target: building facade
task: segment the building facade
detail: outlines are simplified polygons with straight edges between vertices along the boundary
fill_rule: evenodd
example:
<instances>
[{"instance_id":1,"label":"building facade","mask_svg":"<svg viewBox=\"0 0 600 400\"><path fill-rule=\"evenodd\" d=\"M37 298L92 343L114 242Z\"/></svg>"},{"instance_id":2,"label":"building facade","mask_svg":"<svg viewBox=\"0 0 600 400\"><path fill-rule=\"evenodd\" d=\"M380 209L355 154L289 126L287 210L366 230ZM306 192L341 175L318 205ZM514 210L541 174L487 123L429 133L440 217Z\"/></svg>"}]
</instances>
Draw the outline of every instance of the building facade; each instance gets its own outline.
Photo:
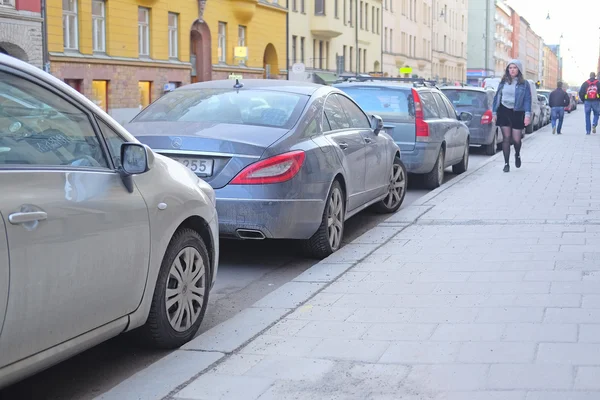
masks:
<instances>
[{"instance_id":1,"label":"building facade","mask_svg":"<svg viewBox=\"0 0 600 400\"><path fill-rule=\"evenodd\" d=\"M244 78L256 78L285 79L287 74L286 27L288 10L282 0L204 0L200 2L201 13L204 8L202 21L192 28L192 82L214 79L226 79L230 74L240 75Z\"/></svg>"},{"instance_id":2,"label":"building facade","mask_svg":"<svg viewBox=\"0 0 600 400\"><path fill-rule=\"evenodd\" d=\"M494 37L495 27L495 0L469 0L468 23L467 58L467 80L469 84L480 85L486 77L490 77L494 75L495 67L494 56L495 42Z\"/></svg>"},{"instance_id":3,"label":"building facade","mask_svg":"<svg viewBox=\"0 0 600 400\"><path fill-rule=\"evenodd\" d=\"M383 23L384 28L383 47L383 72L385 76L417 77L430 79L433 75L431 67L433 54L431 45L432 35L432 0L417 1L413 0L384 0Z\"/></svg>"},{"instance_id":4,"label":"building facade","mask_svg":"<svg viewBox=\"0 0 600 400\"><path fill-rule=\"evenodd\" d=\"M496 77L500 77L504 75L508 62L512 59L513 37L514 28L512 24L512 18L511 9L502 3L498 1L496 5L494 20L495 20L495 31L494 35L495 49L494 53L495 65L494 74Z\"/></svg>"},{"instance_id":5,"label":"building facade","mask_svg":"<svg viewBox=\"0 0 600 400\"><path fill-rule=\"evenodd\" d=\"M540 78L540 68L539 64L540 52L540 37L528 25L527 34L527 47L526 78L531 80L536 81Z\"/></svg>"},{"instance_id":6,"label":"building facade","mask_svg":"<svg viewBox=\"0 0 600 400\"><path fill-rule=\"evenodd\" d=\"M47 0L47 28L50 69L52 74L68 83L109 113L120 123L126 123L144 107L163 94L165 85L177 86L191 82L190 49L190 27L198 18L198 4L192 0L90 0Z\"/></svg>"},{"instance_id":7,"label":"building facade","mask_svg":"<svg viewBox=\"0 0 600 400\"><path fill-rule=\"evenodd\" d=\"M290 71L290 79L316 82L329 85L342 73L381 73L383 55L382 50L383 21L382 0L289 0L289 49L288 64L290 69L295 65L294 69Z\"/></svg>"},{"instance_id":8,"label":"building facade","mask_svg":"<svg viewBox=\"0 0 600 400\"><path fill-rule=\"evenodd\" d=\"M30 63L36 67L43 68L44 58L42 23L41 4L40 0L0 0L0 52Z\"/></svg>"},{"instance_id":9,"label":"building facade","mask_svg":"<svg viewBox=\"0 0 600 400\"><path fill-rule=\"evenodd\" d=\"M440 82L466 82L467 63L468 15L468 9L470 0L433 0L432 5L433 11L432 20L432 52L433 50L432 78Z\"/></svg>"},{"instance_id":10,"label":"building facade","mask_svg":"<svg viewBox=\"0 0 600 400\"><path fill-rule=\"evenodd\" d=\"M559 80L559 60L557 55L550 46L544 45L543 48L543 57L544 61L543 76L541 84L543 88L548 89L554 89L556 85Z\"/></svg>"}]
</instances>

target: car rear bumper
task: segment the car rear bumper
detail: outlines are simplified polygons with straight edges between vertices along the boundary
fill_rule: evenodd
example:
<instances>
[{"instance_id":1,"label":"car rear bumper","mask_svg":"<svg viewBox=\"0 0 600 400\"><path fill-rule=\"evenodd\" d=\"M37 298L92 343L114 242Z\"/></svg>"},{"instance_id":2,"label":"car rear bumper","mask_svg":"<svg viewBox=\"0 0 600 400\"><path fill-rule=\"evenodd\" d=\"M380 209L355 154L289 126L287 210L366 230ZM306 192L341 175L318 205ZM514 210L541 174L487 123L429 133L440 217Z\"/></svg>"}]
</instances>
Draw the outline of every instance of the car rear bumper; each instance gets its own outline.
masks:
<instances>
[{"instance_id":1,"label":"car rear bumper","mask_svg":"<svg viewBox=\"0 0 600 400\"><path fill-rule=\"evenodd\" d=\"M487 145L491 144L493 140L496 133L496 127L492 125L488 125L478 129L470 130L470 137L469 137L471 145Z\"/></svg>"},{"instance_id":2,"label":"car rear bumper","mask_svg":"<svg viewBox=\"0 0 600 400\"><path fill-rule=\"evenodd\" d=\"M420 174L428 173L432 170L437 159L441 143L427 142L417 142L413 150L411 151L402 151L401 154L402 159L407 169L407 173Z\"/></svg>"},{"instance_id":3,"label":"car rear bumper","mask_svg":"<svg viewBox=\"0 0 600 400\"><path fill-rule=\"evenodd\" d=\"M295 194L290 195L291 191L286 194L292 198L286 198L275 185L241 185L229 186L215 190L217 201L217 211L219 218L219 231L221 237L240 238L245 234L257 239L267 238L280 239L308 239L315 233L321 223L325 201L330 185L324 183L306 185Z\"/></svg>"}]
</instances>

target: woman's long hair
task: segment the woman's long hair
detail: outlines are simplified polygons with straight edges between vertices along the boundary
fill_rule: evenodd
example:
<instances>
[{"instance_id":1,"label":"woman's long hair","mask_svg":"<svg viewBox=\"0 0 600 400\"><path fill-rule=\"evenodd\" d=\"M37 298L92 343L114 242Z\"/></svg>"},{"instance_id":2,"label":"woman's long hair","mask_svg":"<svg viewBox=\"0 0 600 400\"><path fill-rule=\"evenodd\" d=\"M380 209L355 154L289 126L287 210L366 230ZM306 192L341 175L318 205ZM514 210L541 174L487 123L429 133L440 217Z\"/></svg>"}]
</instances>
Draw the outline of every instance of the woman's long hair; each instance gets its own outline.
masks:
<instances>
[{"instance_id":1,"label":"woman's long hair","mask_svg":"<svg viewBox=\"0 0 600 400\"><path fill-rule=\"evenodd\" d=\"M510 65L514 64L510 64L506 67L504 76L502 78L501 82L504 83L512 84L512 78L510 74L509 69ZM523 84L525 81L525 79L520 69L517 71L519 71L517 77L516 76L518 85L519 84Z\"/></svg>"}]
</instances>

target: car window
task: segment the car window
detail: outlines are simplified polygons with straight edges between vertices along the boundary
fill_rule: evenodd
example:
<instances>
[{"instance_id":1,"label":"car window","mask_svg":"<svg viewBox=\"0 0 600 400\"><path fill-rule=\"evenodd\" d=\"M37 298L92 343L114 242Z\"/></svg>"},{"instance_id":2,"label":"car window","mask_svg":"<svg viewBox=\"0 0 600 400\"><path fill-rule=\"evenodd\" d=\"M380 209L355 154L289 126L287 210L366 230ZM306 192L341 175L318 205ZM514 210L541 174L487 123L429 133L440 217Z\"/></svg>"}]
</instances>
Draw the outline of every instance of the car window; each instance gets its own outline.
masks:
<instances>
[{"instance_id":1,"label":"car window","mask_svg":"<svg viewBox=\"0 0 600 400\"><path fill-rule=\"evenodd\" d=\"M350 129L350 123L341 105L338 100L337 96L334 94L328 97L325 103L324 110L325 117L329 125L331 131L346 129ZM324 131L326 125L324 123Z\"/></svg>"},{"instance_id":2,"label":"car window","mask_svg":"<svg viewBox=\"0 0 600 400\"><path fill-rule=\"evenodd\" d=\"M438 105L438 108L440 115L441 118L452 118L452 114L449 113L447 108L442 97L439 93L432 93Z\"/></svg>"},{"instance_id":3,"label":"car window","mask_svg":"<svg viewBox=\"0 0 600 400\"><path fill-rule=\"evenodd\" d=\"M450 117L451 118L456 119L457 117L457 113L456 109L452 104L446 97L442 95L441 97L445 106Z\"/></svg>"},{"instance_id":4,"label":"car window","mask_svg":"<svg viewBox=\"0 0 600 400\"><path fill-rule=\"evenodd\" d=\"M131 121L134 122L172 121L205 122L244 125L254 125L271 127L290 128L297 122L310 96L287 92L253 89L202 89L192 89L176 90L165 95L150 105Z\"/></svg>"},{"instance_id":5,"label":"car window","mask_svg":"<svg viewBox=\"0 0 600 400\"><path fill-rule=\"evenodd\" d=\"M339 88L351 97L355 101L359 104L362 109L370 113L384 117L403 118L409 118L414 117L414 104L412 96L412 90L403 88L401 89L382 87L370 86L359 86L349 87L345 86Z\"/></svg>"},{"instance_id":6,"label":"car window","mask_svg":"<svg viewBox=\"0 0 600 400\"><path fill-rule=\"evenodd\" d=\"M34 165L108 168L108 163L88 115L63 98L35 83L17 76L0 71L0 143L0 165Z\"/></svg>"},{"instance_id":7,"label":"car window","mask_svg":"<svg viewBox=\"0 0 600 400\"><path fill-rule=\"evenodd\" d=\"M340 95L336 95L340 101L340 102L350 121L352 128L361 129L371 129L371 125L369 119L361 109L354 103L349 99L344 96Z\"/></svg>"},{"instance_id":8,"label":"car window","mask_svg":"<svg viewBox=\"0 0 600 400\"><path fill-rule=\"evenodd\" d=\"M102 120L97 117L97 121L101 131L106 140L108 147L109 152L115 166L117 167L121 167L121 145L127 142L118 133Z\"/></svg>"},{"instance_id":9,"label":"car window","mask_svg":"<svg viewBox=\"0 0 600 400\"><path fill-rule=\"evenodd\" d=\"M436 119L440 118L440 112L434 98L432 93L427 91L420 91L419 96L421 100L421 104L423 109L424 117L427 120Z\"/></svg>"}]
</instances>

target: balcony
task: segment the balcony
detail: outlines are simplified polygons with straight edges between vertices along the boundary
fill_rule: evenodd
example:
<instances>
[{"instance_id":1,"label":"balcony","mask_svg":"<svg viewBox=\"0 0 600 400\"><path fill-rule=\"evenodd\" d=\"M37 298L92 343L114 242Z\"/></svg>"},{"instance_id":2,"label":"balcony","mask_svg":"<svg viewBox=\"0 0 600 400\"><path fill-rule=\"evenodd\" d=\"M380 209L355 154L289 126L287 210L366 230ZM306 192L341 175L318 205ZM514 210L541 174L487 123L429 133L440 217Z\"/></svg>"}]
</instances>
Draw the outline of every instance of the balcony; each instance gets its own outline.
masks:
<instances>
[{"instance_id":1,"label":"balcony","mask_svg":"<svg viewBox=\"0 0 600 400\"><path fill-rule=\"evenodd\" d=\"M327 16L323 15L319 15L311 17L311 32L314 36L325 39L330 39L335 38L339 36L343 33L344 29L343 23L341 19L328 18Z\"/></svg>"}]
</instances>

